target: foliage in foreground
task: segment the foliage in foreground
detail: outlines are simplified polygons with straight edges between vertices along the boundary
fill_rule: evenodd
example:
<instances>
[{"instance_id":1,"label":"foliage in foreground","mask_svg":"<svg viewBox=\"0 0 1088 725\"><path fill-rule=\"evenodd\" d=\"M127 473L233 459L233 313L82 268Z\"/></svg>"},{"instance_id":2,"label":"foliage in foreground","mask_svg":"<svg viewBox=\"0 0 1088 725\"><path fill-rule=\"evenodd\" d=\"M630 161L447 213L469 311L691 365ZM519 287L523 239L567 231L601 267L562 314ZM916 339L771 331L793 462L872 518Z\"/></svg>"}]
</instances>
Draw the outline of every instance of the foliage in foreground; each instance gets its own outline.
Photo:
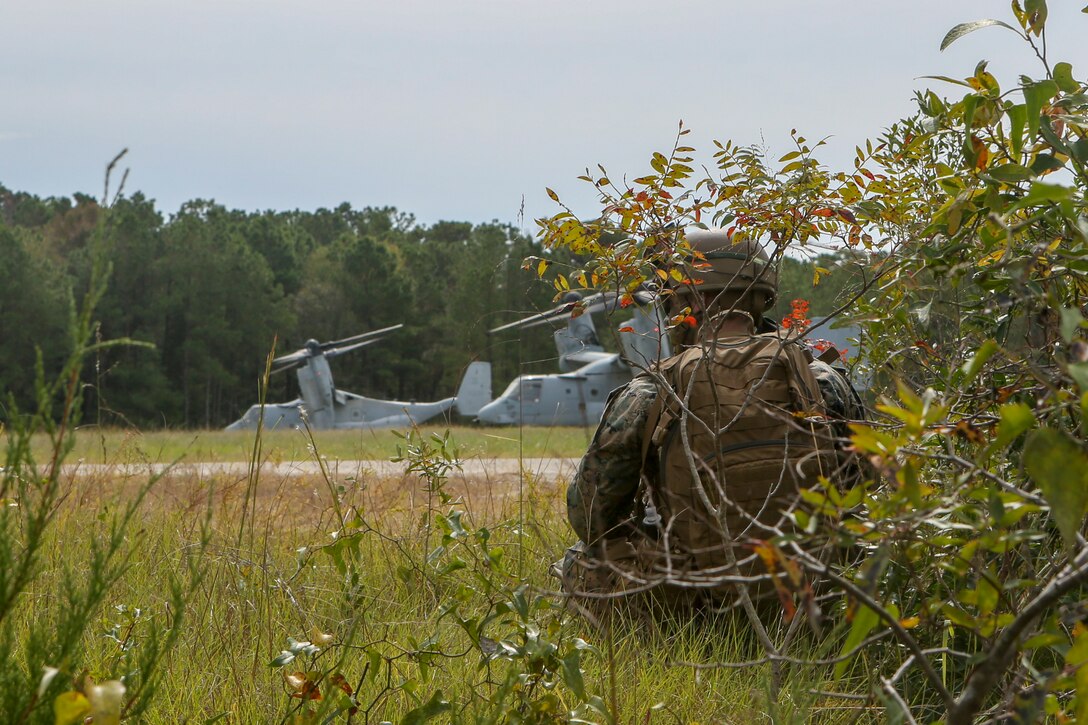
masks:
<instances>
[{"instance_id":1,"label":"foliage in foreground","mask_svg":"<svg viewBox=\"0 0 1088 725\"><path fill-rule=\"evenodd\" d=\"M155 480L149 480L115 510L100 513L98 536L87 542L87 556L46 558L47 545L55 535L57 516L70 492L61 467L70 450L82 407L81 373L84 360L96 352L128 341L95 342L93 313L105 290L109 271L101 254L93 256L89 289L69 323L73 351L55 380L46 380L40 355L36 383L37 406L21 414L13 395L9 395L10 429L2 429L6 446L4 464L0 472L0 649L9 665L0 670L0 708L11 722L43 722L54 709L56 723L72 723L92 714L95 723L117 723L122 716L138 718L153 698L162 676L161 663L182 630L188 593L199 583L199 570L192 568L159 582L171 606L171 624L156 622L148 629L143 647L120 656L112 669L127 673L124 678L100 682L82 667L88 652L87 638L108 598L120 585L136 552L131 538L139 535L133 528L142 502ZM58 577L62 583L52 606L36 611L36 585L46 575ZM46 456L36 457L31 445L35 435L49 438ZM104 224L97 229L95 247L100 247L108 232Z\"/></svg>"},{"instance_id":2,"label":"foliage in foreground","mask_svg":"<svg viewBox=\"0 0 1088 725\"><path fill-rule=\"evenodd\" d=\"M742 716L749 720L854 722L859 714L878 718L878 703L861 701L846 707L816 695L832 674L824 667L792 670L780 697L770 698L767 667L693 669L689 664L760 659L758 647L745 624L728 617L679 625L657 635L636 620L618 627L610 638L564 610L546 568L567 540L561 488L554 481L528 479L519 495L517 481L462 480L453 467L448 479L414 476L327 483L322 477L278 478L265 472L242 528L245 482L169 474L148 494L141 517L139 546L119 584L103 603L84 639L83 654L56 678L70 688L85 667L95 680L131 681L125 660L144 648L154 626L170 625L173 605L160 583L165 576L185 576L192 556L198 559L202 583L187 596L188 615L142 720L151 723L323 721L350 722L416 722L428 712L434 722L561 722L581 719L593 722L677 722L697 716L710 721ZM67 556L75 569L87 565L86 550L106 525L95 513L126 500L138 483L116 474L90 476L74 484L44 550L47 558ZM49 568L38 580L17 624L24 633L39 619L55 620L62 613L63 572ZM406 440L404 454L427 451L417 466L441 474L451 445L429 437ZM193 552L211 510L208 544L198 556ZM31 721L52 722L50 703L42 704ZM796 656L814 644L800 641Z\"/></svg>"},{"instance_id":3,"label":"foliage in foreground","mask_svg":"<svg viewBox=\"0 0 1088 725\"><path fill-rule=\"evenodd\" d=\"M945 37L944 46L977 29L997 27L1018 34L1040 59L1042 78L1022 76L1004 89L982 62L963 80L944 78L964 95L948 101L931 91L918 94L919 114L894 124L878 141L859 146L852 170L830 171L814 155L819 146L794 133L794 149L774 163L759 149L717 142L713 173L697 176L683 126L670 154L654 153L651 173L621 187L605 174L584 177L600 190L601 219L585 224L565 210L540 223L549 245L593 256L591 263L556 277L555 287L606 286L627 294L644 282L699 278L679 230L690 224L714 224L768 244L775 257L829 247L850 253L861 287L842 303L844 315L863 328L861 369L877 399L875 423L853 426L852 446L873 466L871 480L845 491L831 485L804 494L807 506L794 517L804 536L766 531L775 551L767 560L788 574L784 601L817 611L805 579L830 581L835 596L820 603L824 624L844 634L837 674L851 673L856 658L872 673L868 686L894 720L969 723L981 717L1031 723L1048 715L1088 722L1088 629L1084 624L1088 560L1084 523L1088 507L1088 344L1084 314L1088 282L1088 92L1068 63L1052 63L1045 52L1046 3L1013 1L1013 24L990 20L958 26ZM827 566L809 553L823 542L863 555L858 563ZM767 658L782 659L775 642L767 638Z\"/></svg>"}]
</instances>

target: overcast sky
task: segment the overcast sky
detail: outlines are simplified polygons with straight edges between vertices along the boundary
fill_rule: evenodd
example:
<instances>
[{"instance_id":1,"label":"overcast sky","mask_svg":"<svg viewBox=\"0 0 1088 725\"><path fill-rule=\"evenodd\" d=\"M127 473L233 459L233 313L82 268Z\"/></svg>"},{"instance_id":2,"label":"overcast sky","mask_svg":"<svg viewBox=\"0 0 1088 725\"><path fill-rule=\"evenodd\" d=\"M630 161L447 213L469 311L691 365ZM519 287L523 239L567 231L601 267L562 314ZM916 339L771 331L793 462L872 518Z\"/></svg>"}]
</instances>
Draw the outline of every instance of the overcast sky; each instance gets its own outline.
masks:
<instances>
[{"instance_id":1,"label":"overcast sky","mask_svg":"<svg viewBox=\"0 0 1088 725\"><path fill-rule=\"evenodd\" d=\"M141 190L169 214L187 200L201 197L246 210L392 205L428 223L443 219L518 223L523 198L526 229L535 217L556 211L543 189L550 185L582 215L596 211L592 189L575 179L587 167L602 163L614 178L645 173L651 151L669 149L679 120L689 126L701 159L709 160L710 139L765 143L777 154L788 150L788 129L795 127L811 139L832 135L829 161L846 164L855 144L912 110L912 91L924 82L958 96L958 88L916 78L929 74L967 76L981 58L1006 86L1021 72L1043 75L1030 50L1005 29L986 28L939 52L940 39L956 23L988 17L1013 22L1007 0L761 0L690 0L670 3L659 0L192 0L39 0L6 4L0 25L0 185L41 195L100 194L104 165L120 149L128 146L129 191ZM1088 15L1080 14L1086 0L1051 0L1050 59L1071 61L1079 78L1088 70Z\"/></svg>"}]
</instances>

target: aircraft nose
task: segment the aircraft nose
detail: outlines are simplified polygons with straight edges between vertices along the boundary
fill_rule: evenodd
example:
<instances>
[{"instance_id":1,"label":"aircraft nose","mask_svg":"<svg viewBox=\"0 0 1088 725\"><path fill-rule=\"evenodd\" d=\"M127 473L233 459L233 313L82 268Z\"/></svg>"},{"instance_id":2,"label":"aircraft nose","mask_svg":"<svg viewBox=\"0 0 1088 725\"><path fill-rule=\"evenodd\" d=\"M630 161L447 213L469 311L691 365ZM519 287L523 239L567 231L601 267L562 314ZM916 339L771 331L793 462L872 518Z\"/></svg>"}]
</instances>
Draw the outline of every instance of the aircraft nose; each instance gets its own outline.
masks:
<instances>
[{"instance_id":1,"label":"aircraft nose","mask_svg":"<svg viewBox=\"0 0 1088 725\"><path fill-rule=\"evenodd\" d=\"M496 425L508 424L514 422L510 416L504 413L505 406L501 404L501 401L493 401L482 407L477 413L476 419L481 422Z\"/></svg>"}]
</instances>

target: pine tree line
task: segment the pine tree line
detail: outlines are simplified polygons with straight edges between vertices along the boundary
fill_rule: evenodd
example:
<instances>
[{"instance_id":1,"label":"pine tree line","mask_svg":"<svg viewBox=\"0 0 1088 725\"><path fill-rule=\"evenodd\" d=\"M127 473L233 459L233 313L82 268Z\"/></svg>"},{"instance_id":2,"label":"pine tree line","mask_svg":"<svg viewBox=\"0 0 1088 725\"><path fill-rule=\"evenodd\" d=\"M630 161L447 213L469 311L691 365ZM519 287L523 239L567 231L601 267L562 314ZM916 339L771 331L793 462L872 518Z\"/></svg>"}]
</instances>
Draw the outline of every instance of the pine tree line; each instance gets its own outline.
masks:
<instances>
[{"instance_id":1,"label":"pine tree line","mask_svg":"<svg viewBox=\"0 0 1088 725\"><path fill-rule=\"evenodd\" d=\"M219 427L231 421L257 399L257 382L275 340L277 354L301 348L307 339L332 340L402 322L406 327L385 340L334 361L337 386L363 395L404 400L434 400L454 394L465 366L474 358L492 361L496 391L521 372L554 372L554 346L546 329L492 338L486 330L551 305L554 291L521 266L525 257L542 254L539 243L508 224L441 221L427 226L395 208L354 208L347 204L315 211L253 212L230 210L212 201L193 200L168 217L138 193L118 199L109 209L109 254L112 264L108 292L98 308L102 339L128 338L149 344L103 351L85 373L87 422L146 427ZM0 187L0 366L1 419L10 415L9 394L18 408L31 404L38 353L48 377L71 352L67 324L70 301L85 290L90 273L88 244L104 210L88 195L45 199ZM795 287L806 297L825 292L806 287L812 265L789 260L783 271L785 309ZM297 395L292 374L273 377L268 400L287 400Z\"/></svg>"}]
</instances>

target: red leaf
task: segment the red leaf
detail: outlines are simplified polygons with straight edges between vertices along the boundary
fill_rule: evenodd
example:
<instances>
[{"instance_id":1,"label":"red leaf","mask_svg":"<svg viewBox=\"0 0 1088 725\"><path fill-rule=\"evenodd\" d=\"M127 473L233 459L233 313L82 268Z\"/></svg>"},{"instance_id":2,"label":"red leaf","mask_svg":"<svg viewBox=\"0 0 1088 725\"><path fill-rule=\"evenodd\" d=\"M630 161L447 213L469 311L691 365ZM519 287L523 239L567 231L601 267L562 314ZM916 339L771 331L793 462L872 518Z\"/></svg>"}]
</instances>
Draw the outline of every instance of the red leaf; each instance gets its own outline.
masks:
<instances>
[{"instance_id":1,"label":"red leaf","mask_svg":"<svg viewBox=\"0 0 1088 725\"><path fill-rule=\"evenodd\" d=\"M988 164L990 154L988 149L983 141L976 136L971 136L971 142L972 148L976 156L975 169L985 169Z\"/></svg>"}]
</instances>

